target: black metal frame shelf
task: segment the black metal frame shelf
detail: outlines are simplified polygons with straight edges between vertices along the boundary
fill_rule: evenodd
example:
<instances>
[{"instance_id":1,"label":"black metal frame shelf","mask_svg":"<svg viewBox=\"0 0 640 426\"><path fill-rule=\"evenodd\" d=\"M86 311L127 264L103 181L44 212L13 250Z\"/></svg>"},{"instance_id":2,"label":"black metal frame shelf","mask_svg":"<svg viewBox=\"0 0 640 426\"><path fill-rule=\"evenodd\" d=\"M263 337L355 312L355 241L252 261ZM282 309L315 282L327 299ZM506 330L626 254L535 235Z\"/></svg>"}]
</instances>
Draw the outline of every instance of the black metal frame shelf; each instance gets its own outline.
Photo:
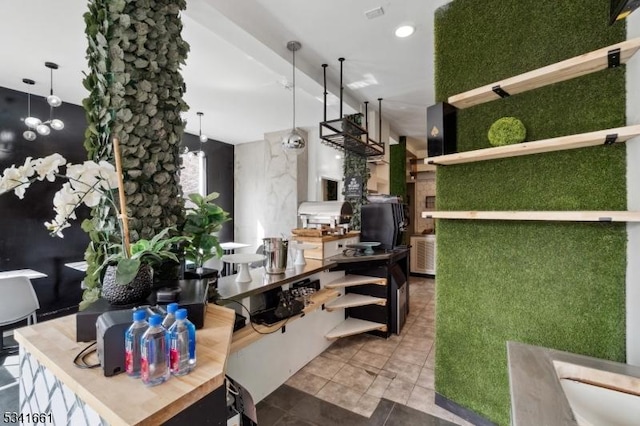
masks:
<instances>
[{"instance_id":1,"label":"black metal frame shelf","mask_svg":"<svg viewBox=\"0 0 640 426\"><path fill-rule=\"evenodd\" d=\"M385 147L383 143L374 141L369 137L368 128L368 102L364 101L365 107L365 112L364 114L365 124L364 128L349 117L359 116L361 119L363 114L359 113L351 116L343 116L343 66L344 58L339 58L340 66L340 103L339 118L331 120L327 120L327 83L326 74L327 64L323 64L324 92L324 106L323 121L319 123L319 135L322 141L335 148L351 152L357 155L365 157L382 157L385 153ZM382 108L381 104L382 98L378 98L379 106L379 112L378 116L379 120L378 133L381 137L381 129L382 121L381 116Z\"/></svg>"},{"instance_id":2,"label":"black metal frame shelf","mask_svg":"<svg viewBox=\"0 0 640 426\"><path fill-rule=\"evenodd\" d=\"M348 118L340 118L332 120L321 122L319 126L319 133L322 140L340 149L344 149L359 155L368 157L384 155L385 150L383 145L370 139L366 130Z\"/></svg>"}]
</instances>

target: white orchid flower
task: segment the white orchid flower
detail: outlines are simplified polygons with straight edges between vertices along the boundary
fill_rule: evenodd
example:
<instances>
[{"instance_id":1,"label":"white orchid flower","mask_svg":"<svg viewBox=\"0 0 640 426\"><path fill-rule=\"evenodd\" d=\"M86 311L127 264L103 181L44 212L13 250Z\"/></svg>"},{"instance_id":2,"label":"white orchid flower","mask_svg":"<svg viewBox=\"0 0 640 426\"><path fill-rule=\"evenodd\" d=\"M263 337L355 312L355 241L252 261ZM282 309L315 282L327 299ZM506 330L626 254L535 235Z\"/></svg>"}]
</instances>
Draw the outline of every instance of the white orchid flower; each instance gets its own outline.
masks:
<instances>
[{"instance_id":1,"label":"white orchid flower","mask_svg":"<svg viewBox=\"0 0 640 426\"><path fill-rule=\"evenodd\" d=\"M30 180L28 176L24 174L25 170L21 167L17 168L13 166L4 170L4 173L0 182L0 187L1 193L7 192L13 190L15 194L19 199L23 199L26 190L30 185Z\"/></svg>"},{"instance_id":2,"label":"white orchid flower","mask_svg":"<svg viewBox=\"0 0 640 426\"><path fill-rule=\"evenodd\" d=\"M25 160L24 164L18 168L19 172L24 176L28 178L29 178L34 175L35 171L34 166L37 161L38 160L34 161L33 162L31 157L27 157Z\"/></svg>"},{"instance_id":3,"label":"white orchid flower","mask_svg":"<svg viewBox=\"0 0 640 426\"><path fill-rule=\"evenodd\" d=\"M59 154L55 153L51 155L38 160L34 167L38 175L38 180L42 181L46 178L49 182L53 182L55 179L55 174L59 173L59 167L66 164L66 159Z\"/></svg>"},{"instance_id":4,"label":"white orchid flower","mask_svg":"<svg viewBox=\"0 0 640 426\"><path fill-rule=\"evenodd\" d=\"M68 182L63 185L61 189L55 193L53 200L54 210L60 216L67 218L75 219L75 209L80 202L82 195L82 193L75 191Z\"/></svg>"},{"instance_id":5,"label":"white orchid flower","mask_svg":"<svg viewBox=\"0 0 640 426\"><path fill-rule=\"evenodd\" d=\"M70 225L68 221L64 221L58 222L58 217L51 222L45 222L45 226L51 233L55 233L55 235L61 238L64 238L64 236L61 231L67 228L71 226Z\"/></svg>"},{"instance_id":6,"label":"white orchid flower","mask_svg":"<svg viewBox=\"0 0 640 426\"><path fill-rule=\"evenodd\" d=\"M105 206L106 209L113 208L117 209L111 191L118 187L118 180L115 168L111 163L103 160L98 163L90 160L86 161L81 164L67 164L67 160L59 154L55 153L46 157L34 160L30 157L26 158L24 164L18 167L14 166L5 169L0 179L0 195L13 190L18 198L23 199L26 190L35 179L42 181L46 180L52 182L59 176L69 180L63 184L61 189L54 194L53 205L56 216L51 222L45 222L45 226L53 234L63 238L62 231L70 226L69 219L77 219L75 211L78 206L83 203L91 208L98 206L104 198L110 203L110 207ZM66 173L62 174L59 167L66 165Z\"/></svg>"}]
</instances>

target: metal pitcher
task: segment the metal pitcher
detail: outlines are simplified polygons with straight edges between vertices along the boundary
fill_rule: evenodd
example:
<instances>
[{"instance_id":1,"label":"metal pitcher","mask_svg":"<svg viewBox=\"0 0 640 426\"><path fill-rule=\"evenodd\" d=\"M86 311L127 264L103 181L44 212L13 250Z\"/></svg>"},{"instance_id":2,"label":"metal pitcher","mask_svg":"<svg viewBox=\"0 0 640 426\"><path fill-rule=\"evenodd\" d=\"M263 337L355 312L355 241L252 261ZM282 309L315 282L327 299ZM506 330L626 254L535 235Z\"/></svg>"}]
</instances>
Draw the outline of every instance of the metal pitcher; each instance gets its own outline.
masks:
<instances>
[{"instance_id":1,"label":"metal pitcher","mask_svg":"<svg viewBox=\"0 0 640 426\"><path fill-rule=\"evenodd\" d=\"M288 246L289 241L281 238L274 237L272 238L263 238L264 254L266 256L265 265L265 270L267 274L281 274L285 272L287 264Z\"/></svg>"}]
</instances>

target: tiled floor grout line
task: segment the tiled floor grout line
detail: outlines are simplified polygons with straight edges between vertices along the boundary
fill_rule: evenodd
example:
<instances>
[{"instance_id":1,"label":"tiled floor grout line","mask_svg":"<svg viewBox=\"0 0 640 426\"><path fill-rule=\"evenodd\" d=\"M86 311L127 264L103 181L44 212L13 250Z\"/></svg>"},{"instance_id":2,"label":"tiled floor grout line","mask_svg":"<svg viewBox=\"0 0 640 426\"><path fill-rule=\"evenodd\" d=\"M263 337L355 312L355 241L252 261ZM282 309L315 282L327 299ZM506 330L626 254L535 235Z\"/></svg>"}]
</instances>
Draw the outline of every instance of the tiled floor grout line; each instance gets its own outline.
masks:
<instances>
[{"instance_id":1,"label":"tiled floor grout line","mask_svg":"<svg viewBox=\"0 0 640 426\"><path fill-rule=\"evenodd\" d=\"M397 403L395 402L394 402L386 417L384 422L382 426L386 426L386 425L388 421L391 416L391 414L395 408Z\"/></svg>"}]
</instances>

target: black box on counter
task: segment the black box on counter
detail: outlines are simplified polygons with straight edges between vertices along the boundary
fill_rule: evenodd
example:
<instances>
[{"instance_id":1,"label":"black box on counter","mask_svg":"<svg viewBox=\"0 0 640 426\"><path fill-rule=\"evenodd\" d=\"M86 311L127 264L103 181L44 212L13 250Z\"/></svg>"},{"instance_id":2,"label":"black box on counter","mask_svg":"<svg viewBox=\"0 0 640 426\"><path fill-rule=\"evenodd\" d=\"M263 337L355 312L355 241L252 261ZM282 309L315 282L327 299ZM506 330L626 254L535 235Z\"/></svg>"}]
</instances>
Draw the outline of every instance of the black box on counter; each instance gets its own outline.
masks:
<instances>
[{"instance_id":1,"label":"black box on counter","mask_svg":"<svg viewBox=\"0 0 640 426\"><path fill-rule=\"evenodd\" d=\"M168 303L174 302L179 304L181 308L186 308L188 313L188 318L195 326L197 330L204 326L204 319L206 314L208 285L206 281L202 280L179 280L163 282L161 288L156 288L146 300L128 305L112 305L104 299L99 299L84 310L76 313L76 341L83 342L96 340L96 321L101 314L110 311L128 310L132 312L134 308L148 305L153 306L158 305L165 308ZM167 289L178 290L171 293L177 293L176 300L158 301L158 290L162 294L167 293Z\"/></svg>"}]
</instances>

